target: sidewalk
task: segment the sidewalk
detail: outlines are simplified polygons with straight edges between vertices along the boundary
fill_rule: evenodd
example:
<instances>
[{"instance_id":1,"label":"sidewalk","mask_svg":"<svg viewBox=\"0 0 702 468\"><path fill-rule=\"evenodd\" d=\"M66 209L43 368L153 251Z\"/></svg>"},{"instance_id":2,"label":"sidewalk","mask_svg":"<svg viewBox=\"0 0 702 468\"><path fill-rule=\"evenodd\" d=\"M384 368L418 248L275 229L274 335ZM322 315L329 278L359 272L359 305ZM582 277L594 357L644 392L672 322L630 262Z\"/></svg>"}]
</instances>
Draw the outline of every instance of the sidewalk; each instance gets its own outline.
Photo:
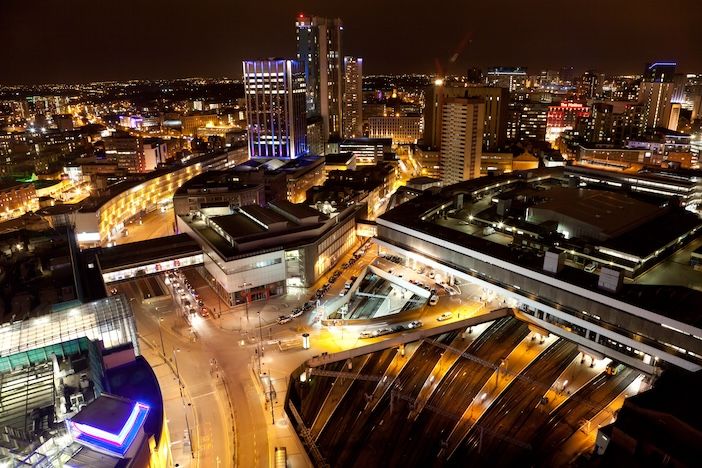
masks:
<instances>
[{"instance_id":1,"label":"sidewalk","mask_svg":"<svg viewBox=\"0 0 702 468\"><path fill-rule=\"evenodd\" d=\"M256 366L252 364L251 369L251 376L257 390L260 402L265 411L265 415L267 419L267 431L269 443L268 466L274 466L274 455L276 447L285 447L287 454L287 468L310 468L314 466L308 456L295 430L284 409L284 404L289 382L289 372L266 365L263 366L261 379L256 377Z\"/></svg>"},{"instance_id":2,"label":"sidewalk","mask_svg":"<svg viewBox=\"0 0 702 468\"><path fill-rule=\"evenodd\" d=\"M145 339L140 338L140 348L143 356L148 361L155 373L161 390L166 418L170 437L173 466L182 467L198 466L193 457L193 448L188 436L188 424L192 435L193 424L196 420L192 406L184 405L180 395L179 385L174 372L159 353L155 351L154 344ZM186 425L186 416L189 420Z\"/></svg>"}]
</instances>

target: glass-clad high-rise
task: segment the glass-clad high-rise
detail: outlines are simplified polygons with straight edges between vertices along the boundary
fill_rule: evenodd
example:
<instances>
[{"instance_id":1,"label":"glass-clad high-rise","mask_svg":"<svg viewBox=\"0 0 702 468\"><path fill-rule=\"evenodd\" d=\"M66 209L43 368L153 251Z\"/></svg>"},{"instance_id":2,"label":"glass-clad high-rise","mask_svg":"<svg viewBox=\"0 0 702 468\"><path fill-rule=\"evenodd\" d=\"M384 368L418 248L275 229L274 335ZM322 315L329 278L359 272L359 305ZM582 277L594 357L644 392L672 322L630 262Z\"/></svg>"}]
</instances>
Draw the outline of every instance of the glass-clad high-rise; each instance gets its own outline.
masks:
<instances>
[{"instance_id":1,"label":"glass-clad high-rise","mask_svg":"<svg viewBox=\"0 0 702 468\"><path fill-rule=\"evenodd\" d=\"M306 91L304 69L298 61L285 59L266 59L243 61L243 73L245 90L249 151L251 157L269 157L294 159L307 153L306 130L306 106L305 99Z\"/></svg>"},{"instance_id":2,"label":"glass-clad high-rise","mask_svg":"<svg viewBox=\"0 0 702 468\"><path fill-rule=\"evenodd\" d=\"M304 69L307 86L307 111L310 116L321 115L323 124L323 137L327 140L330 135L339 136L342 130L343 58L341 51L341 32L343 28L341 20L337 18L312 17L301 15L296 20L297 57Z\"/></svg>"}]
</instances>

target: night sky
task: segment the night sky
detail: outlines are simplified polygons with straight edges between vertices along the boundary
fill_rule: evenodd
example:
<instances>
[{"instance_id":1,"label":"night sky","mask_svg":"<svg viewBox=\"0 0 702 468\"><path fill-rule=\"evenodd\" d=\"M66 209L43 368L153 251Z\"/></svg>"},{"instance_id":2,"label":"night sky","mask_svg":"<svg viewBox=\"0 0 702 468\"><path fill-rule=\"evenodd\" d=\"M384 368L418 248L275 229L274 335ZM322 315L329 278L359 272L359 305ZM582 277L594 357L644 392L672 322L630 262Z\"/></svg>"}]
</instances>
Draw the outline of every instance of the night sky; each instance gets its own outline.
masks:
<instances>
[{"instance_id":1,"label":"night sky","mask_svg":"<svg viewBox=\"0 0 702 468\"><path fill-rule=\"evenodd\" d=\"M464 73L468 65L527 65L532 71L572 64L579 71L589 68L615 73L640 73L647 60L676 59L682 72L702 72L702 3L697 0L443 0L307 0L0 0L0 84L66 83L143 78L216 77L241 77L241 59L274 56L293 56L295 49L294 17L299 13L341 17L345 24L343 54L364 56L365 73L434 72L436 58L449 73ZM469 42L452 67L446 64L461 42Z\"/></svg>"}]
</instances>

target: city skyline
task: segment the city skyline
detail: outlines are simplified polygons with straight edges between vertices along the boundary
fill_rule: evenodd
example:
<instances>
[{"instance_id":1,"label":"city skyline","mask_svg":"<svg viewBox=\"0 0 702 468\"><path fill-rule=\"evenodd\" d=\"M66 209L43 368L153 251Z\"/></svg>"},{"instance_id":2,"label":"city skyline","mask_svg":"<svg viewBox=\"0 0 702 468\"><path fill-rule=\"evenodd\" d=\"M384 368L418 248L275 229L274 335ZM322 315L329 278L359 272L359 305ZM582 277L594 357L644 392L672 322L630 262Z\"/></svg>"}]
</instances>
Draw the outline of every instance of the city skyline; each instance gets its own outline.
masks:
<instances>
[{"instance_id":1,"label":"city skyline","mask_svg":"<svg viewBox=\"0 0 702 468\"><path fill-rule=\"evenodd\" d=\"M386 2L371 5L366 2L330 5L322 1L288 2L273 1L269 11L276 11L264 20L254 6L229 4L216 0L206 0L196 9L176 8L177 2L155 1L139 5L139 15L119 4L92 9L85 0L77 0L69 10L54 2L42 2L38 5L10 0L4 3L0 17L0 43L4 44L5 62L11 64L0 73L1 84L73 83L135 79L169 79L193 76L241 78L240 60L272 56L293 58L295 54L295 17L301 13L344 19L344 53L365 57L367 74L396 73L433 73L464 74L468 66L522 65L533 71L571 66L581 71L591 67L607 73L640 73L641 64L654 59L677 60L681 72L694 72L702 69L702 57L696 53L692 44L700 43L702 36L694 21L702 12L702 5L681 1L670 2L670 8L661 11L654 2L638 2L637 6L591 2L575 16L561 21L557 2L543 1L526 5L507 2L503 5L463 5L458 2L447 2L440 8L427 9L422 3ZM664 28L665 34L656 33L656 41L642 41L656 29Z\"/></svg>"},{"instance_id":2,"label":"city skyline","mask_svg":"<svg viewBox=\"0 0 702 468\"><path fill-rule=\"evenodd\" d=\"M697 53L701 6L673 0L660 7L651 2L458 2L280 1L255 4L221 0L124 2L34 1L31 11L18 0L1 0L0 13L0 239L0 467L97 466L109 468L468 466L696 466L702 430L702 199L702 54Z\"/></svg>"}]
</instances>

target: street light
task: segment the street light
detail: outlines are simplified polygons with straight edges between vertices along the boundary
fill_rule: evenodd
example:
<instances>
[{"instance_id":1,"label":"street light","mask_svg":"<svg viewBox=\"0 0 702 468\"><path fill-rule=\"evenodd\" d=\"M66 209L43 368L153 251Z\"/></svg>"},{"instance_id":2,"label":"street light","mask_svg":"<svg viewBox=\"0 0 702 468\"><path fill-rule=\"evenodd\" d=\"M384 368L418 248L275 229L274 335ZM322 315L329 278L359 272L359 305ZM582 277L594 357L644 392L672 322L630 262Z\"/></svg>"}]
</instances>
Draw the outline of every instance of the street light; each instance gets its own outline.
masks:
<instances>
[{"instance_id":1,"label":"street light","mask_svg":"<svg viewBox=\"0 0 702 468\"><path fill-rule=\"evenodd\" d=\"M247 321L248 323L249 317L249 313L248 306L249 300L248 287L253 285L249 282L244 282L243 284L239 286L244 292L245 306L245 310Z\"/></svg>"},{"instance_id":2,"label":"street light","mask_svg":"<svg viewBox=\"0 0 702 468\"><path fill-rule=\"evenodd\" d=\"M156 306L155 310L158 315L157 319L158 321L158 327L160 338L161 345L162 349L162 354L165 360L165 349L162 331L161 324L163 320L163 318L159 312L159 308L157 307Z\"/></svg>"},{"instance_id":3,"label":"street light","mask_svg":"<svg viewBox=\"0 0 702 468\"><path fill-rule=\"evenodd\" d=\"M192 445L191 432L189 425L189 422L185 406L185 402L183 392L183 384L180 377L178 365L176 352L180 352L180 348L173 348L173 355L174 363L176 371L176 375L178 382L181 399L184 409L184 411L186 426L191 454L191 458L195 458L193 449Z\"/></svg>"},{"instance_id":4,"label":"street light","mask_svg":"<svg viewBox=\"0 0 702 468\"><path fill-rule=\"evenodd\" d=\"M259 366L258 364L259 370L259 376L261 373L261 359L263 356L262 332L261 317L261 312L259 309L257 312L258 316L259 326L259 349L258 356Z\"/></svg>"}]
</instances>

